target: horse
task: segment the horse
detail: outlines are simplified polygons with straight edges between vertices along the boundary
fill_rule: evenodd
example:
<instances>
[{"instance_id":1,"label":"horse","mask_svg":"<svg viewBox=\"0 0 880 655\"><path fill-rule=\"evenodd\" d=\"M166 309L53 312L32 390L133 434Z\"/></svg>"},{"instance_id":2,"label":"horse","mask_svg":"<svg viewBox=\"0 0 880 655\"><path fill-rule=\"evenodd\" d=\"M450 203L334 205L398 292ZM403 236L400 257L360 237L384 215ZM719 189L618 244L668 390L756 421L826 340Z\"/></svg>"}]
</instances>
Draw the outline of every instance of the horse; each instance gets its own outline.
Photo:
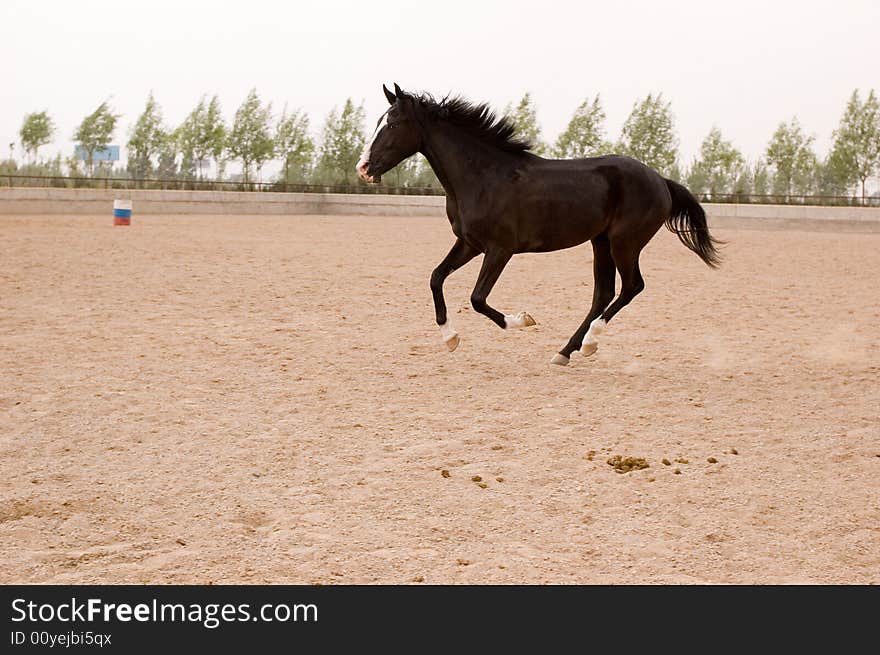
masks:
<instances>
[{"instance_id":1,"label":"horse","mask_svg":"<svg viewBox=\"0 0 880 655\"><path fill-rule=\"evenodd\" d=\"M445 278L480 254L485 255L470 299L473 308L503 329L524 328L537 324L529 313L506 314L488 305L488 295L514 254L551 252L592 242L594 283L592 305L580 326L550 362L566 366L575 350L588 357L598 350L598 338L612 318L646 288L639 266L640 252L664 224L712 269L719 265L718 241L709 233L705 211L688 189L635 159L618 155L563 160L545 159L531 152L532 144L516 136L516 126L506 117L498 118L486 103L475 104L460 96L436 100L428 93L404 92L395 82L393 93L383 84L383 91L390 106L380 118L356 165L357 174L366 182L379 182L382 175L418 151L426 158L446 193L446 213L456 240L444 259L433 271L429 282L441 338L451 352L457 348L461 338L448 320L443 288ZM616 272L621 277L621 291L615 300Z\"/></svg>"}]
</instances>

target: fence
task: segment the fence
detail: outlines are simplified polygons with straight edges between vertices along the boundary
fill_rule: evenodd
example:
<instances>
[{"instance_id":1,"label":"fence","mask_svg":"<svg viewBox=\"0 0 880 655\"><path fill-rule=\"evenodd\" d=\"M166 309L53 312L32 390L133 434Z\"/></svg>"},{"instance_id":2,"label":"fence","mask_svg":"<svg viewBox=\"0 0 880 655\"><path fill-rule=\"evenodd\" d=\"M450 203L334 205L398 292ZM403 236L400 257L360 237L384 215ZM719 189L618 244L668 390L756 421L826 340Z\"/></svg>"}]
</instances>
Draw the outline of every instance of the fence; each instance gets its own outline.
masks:
<instances>
[{"instance_id":1,"label":"fence","mask_svg":"<svg viewBox=\"0 0 880 655\"><path fill-rule=\"evenodd\" d=\"M880 207L880 196L876 195L863 197L856 196L822 195L785 195L763 194L718 194L700 193L695 195L701 203L728 204L798 205L809 206L875 207Z\"/></svg>"},{"instance_id":2,"label":"fence","mask_svg":"<svg viewBox=\"0 0 880 655\"><path fill-rule=\"evenodd\" d=\"M299 193L370 194L439 196L444 195L444 189L435 187L397 187L378 184L334 185L299 184L280 182L241 182L187 179L152 179L50 176L0 174L0 186L15 187L45 187L68 188L222 191L280 192ZM880 207L880 196L876 195L868 197L829 195L718 194L696 194L700 202L728 204L750 204L867 207Z\"/></svg>"},{"instance_id":3,"label":"fence","mask_svg":"<svg viewBox=\"0 0 880 655\"><path fill-rule=\"evenodd\" d=\"M379 184L331 185L302 184L279 182L242 182L189 179L150 179L94 177L42 176L33 175L0 174L0 186L13 187L38 187L100 189L178 190L197 191L233 191L266 192L367 194L441 196L445 194L442 188L430 187L396 187Z\"/></svg>"}]
</instances>

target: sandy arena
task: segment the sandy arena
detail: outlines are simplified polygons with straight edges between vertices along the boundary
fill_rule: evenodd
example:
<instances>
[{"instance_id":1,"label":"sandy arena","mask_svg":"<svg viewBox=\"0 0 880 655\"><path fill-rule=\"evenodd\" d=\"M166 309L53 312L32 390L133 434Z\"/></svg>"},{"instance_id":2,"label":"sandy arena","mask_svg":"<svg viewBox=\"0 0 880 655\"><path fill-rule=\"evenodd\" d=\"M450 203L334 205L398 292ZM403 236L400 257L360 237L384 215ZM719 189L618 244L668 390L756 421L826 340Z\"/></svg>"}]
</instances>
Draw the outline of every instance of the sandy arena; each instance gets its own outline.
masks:
<instances>
[{"instance_id":1,"label":"sandy arena","mask_svg":"<svg viewBox=\"0 0 880 655\"><path fill-rule=\"evenodd\" d=\"M489 299L508 314L527 309L540 323L529 330L504 332L468 307L479 258L451 277L445 287L451 318L463 339L455 354L446 352L434 323L428 278L453 241L446 219L313 216L135 216L131 227L113 227L109 216L0 217L0 550L1 583L880 583L880 234L723 230L725 265L713 272L664 229L641 257L647 289L610 324L595 355L562 368L548 362L585 316L592 290L590 247L514 258ZM606 461L615 455L645 458L650 467L620 475Z\"/></svg>"}]
</instances>

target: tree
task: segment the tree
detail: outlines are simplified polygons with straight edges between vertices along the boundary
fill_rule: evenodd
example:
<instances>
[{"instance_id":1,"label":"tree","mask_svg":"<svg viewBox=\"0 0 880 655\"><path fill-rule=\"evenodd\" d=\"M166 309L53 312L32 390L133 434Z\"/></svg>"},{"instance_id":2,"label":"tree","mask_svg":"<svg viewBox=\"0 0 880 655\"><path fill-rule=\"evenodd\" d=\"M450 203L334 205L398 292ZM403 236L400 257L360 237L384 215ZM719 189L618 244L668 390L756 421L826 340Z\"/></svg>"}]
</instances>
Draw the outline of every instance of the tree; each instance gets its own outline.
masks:
<instances>
[{"instance_id":1,"label":"tree","mask_svg":"<svg viewBox=\"0 0 880 655\"><path fill-rule=\"evenodd\" d=\"M350 98L345 103L340 115L334 107L328 115L324 125L320 157L318 165L319 176L328 182L349 184L352 178L357 160L365 142L364 126L365 112L363 105L355 106Z\"/></svg>"},{"instance_id":2,"label":"tree","mask_svg":"<svg viewBox=\"0 0 880 655\"><path fill-rule=\"evenodd\" d=\"M24 119L22 126L19 133L22 146L25 153L29 153L32 161L36 161L37 152L40 147L51 142L56 131L54 123L47 111L41 111L27 114Z\"/></svg>"},{"instance_id":3,"label":"tree","mask_svg":"<svg viewBox=\"0 0 880 655\"><path fill-rule=\"evenodd\" d=\"M176 132L164 133L162 140L158 147L158 161L156 173L161 179L169 179L177 177L180 171L177 162L177 156L179 152Z\"/></svg>"},{"instance_id":4,"label":"tree","mask_svg":"<svg viewBox=\"0 0 880 655\"><path fill-rule=\"evenodd\" d=\"M578 106L566 128L558 137L553 150L553 155L559 158L582 158L596 156L611 152L612 146L606 141L604 123L606 115L601 105L599 94L591 101L587 98Z\"/></svg>"},{"instance_id":5,"label":"tree","mask_svg":"<svg viewBox=\"0 0 880 655\"><path fill-rule=\"evenodd\" d=\"M644 100L636 101L630 114L623 126L618 151L639 160L666 176L675 174L678 152L678 139L675 133L673 116L670 102L664 103L662 93L655 96L649 94Z\"/></svg>"},{"instance_id":6,"label":"tree","mask_svg":"<svg viewBox=\"0 0 880 655\"><path fill-rule=\"evenodd\" d=\"M511 102L506 106L504 113L515 126L517 137L533 145L530 150L536 154L544 154L546 147L540 137L541 129L537 119L537 111L528 91L515 106Z\"/></svg>"},{"instance_id":7,"label":"tree","mask_svg":"<svg viewBox=\"0 0 880 655\"><path fill-rule=\"evenodd\" d=\"M823 196L843 196L848 195L852 185L852 180L842 175L834 159L833 152L823 161L818 163L814 172L815 177L814 182L814 187L817 194Z\"/></svg>"},{"instance_id":8,"label":"tree","mask_svg":"<svg viewBox=\"0 0 880 655\"><path fill-rule=\"evenodd\" d=\"M255 164L259 175L264 163L273 156L274 144L270 133L271 111L271 103L263 107L255 89L252 89L236 113L228 144L229 151L232 156L242 161L242 170L244 182L250 181L250 165Z\"/></svg>"},{"instance_id":9,"label":"tree","mask_svg":"<svg viewBox=\"0 0 880 655\"><path fill-rule=\"evenodd\" d=\"M861 197L864 202L866 180L880 169L880 104L872 89L864 102L860 101L858 90L854 90L838 126L833 135L834 140L828 162L830 176L838 181L848 185L861 184Z\"/></svg>"},{"instance_id":10,"label":"tree","mask_svg":"<svg viewBox=\"0 0 880 655\"><path fill-rule=\"evenodd\" d=\"M112 138L120 115L113 112L107 101L103 101L94 112L86 117L78 127L74 135L74 140L78 141L87 154L86 161L89 172L93 172L94 155L96 151L107 148Z\"/></svg>"},{"instance_id":11,"label":"tree","mask_svg":"<svg viewBox=\"0 0 880 655\"><path fill-rule=\"evenodd\" d=\"M390 179L392 184L399 187L439 187L441 186L432 168L422 154L416 153L415 155L399 163L393 170L393 179L386 175L386 179Z\"/></svg>"},{"instance_id":12,"label":"tree","mask_svg":"<svg viewBox=\"0 0 880 655\"><path fill-rule=\"evenodd\" d=\"M693 194L702 194L707 192L709 187L707 173L704 167L700 163L699 159L695 157L693 162L688 171L686 177L686 186Z\"/></svg>"},{"instance_id":13,"label":"tree","mask_svg":"<svg viewBox=\"0 0 880 655\"><path fill-rule=\"evenodd\" d=\"M816 164L816 157L811 148L813 137L804 133L796 117L789 123L782 122L775 131L768 145L765 156L768 164L774 168L773 183L773 193L779 195L791 196L793 191L800 193L806 193L812 185L813 172Z\"/></svg>"},{"instance_id":14,"label":"tree","mask_svg":"<svg viewBox=\"0 0 880 655\"><path fill-rule=\"evenodd\" d=\"M276 126L275 141L275 150L277 155L284 160L282 178L284 182L304 182L308 180L312 170L315 148L315 144L309 134L309 127L310 121L308 115L297 110L288 115L286 106Z\"/></svg>"},{"instance_id":15,"label":"tree","mask_svg":"<svg viewBox=\"0 0 880 655\"><path fill-rule=\"evenodd\" d=\"M222 110L218 96L214 95L209 103L203 125L209 153L214 160L217 170L217 179L221 178L223 173L228 145L228 129L222 117Z\"/></svg>"},{"instance_id":16,"label":"tree","mask_svg":"<svg viewBox=\"0 0 880 655\"><path fill-rule=\"evenodd\" d=\"M753 185L753 171L750 165L744 162L741 167L737 170L736 176L733 181L732 193L737 197L737 202L741 196L748 196L752 193Z\"/></svg>"},{"instance_id":17,"label":"tree","mask_svg":"<svg viewBox=\"0 0 880 655\"><path fill-rule=\"evenodd\" d=\"M762 160L758 160L755 164L752 176L752 193L760 196L767 195L771 187L771 175L766 163Z\"/></svg>"},{"instance_id":18,"label":"tree","mask_svg":"<svg viewBox=\"0 0 880 655\"><path fill-rule=\"evenodd\" d=\"M153 158L157 156L166 138L166 131L163 125L163 120L161 110L150 91L144 111L139 117L132 129L127 146L129 150L128 169L133 176L137 178L148 177L153 171Z\"/></svg>"},{"instance_id":19,"label":"tree","mask_svg":"<svg viewBox=\"0 0 880 655\"><path fill-rule=\"evenodd\" d=\"M704 186L700 191L707 190L713 197L721 193L729 193L745 164L744 160L741 154L730 142L723 139L720 130L714 126L702 143L698 159L692 169L692 175L702 178Z\"/></svg>"},{"instance_id":20,"label":"tree","mask_svg":"<svg viewBox=\"0 0 880 655\"><path fill-rule=\"evenodd\" d=\"M218 164L218 171L220 166L219 162L225 147L227 130L222 115L218 97L214 96L210 102L206 102L206 96L202 96L196 107L186 118L177 131L178 142L184 155L184 166L186 170L197 170L197 174L201 179L203 168L211 155Z\"/></svg>"}]
</instances>

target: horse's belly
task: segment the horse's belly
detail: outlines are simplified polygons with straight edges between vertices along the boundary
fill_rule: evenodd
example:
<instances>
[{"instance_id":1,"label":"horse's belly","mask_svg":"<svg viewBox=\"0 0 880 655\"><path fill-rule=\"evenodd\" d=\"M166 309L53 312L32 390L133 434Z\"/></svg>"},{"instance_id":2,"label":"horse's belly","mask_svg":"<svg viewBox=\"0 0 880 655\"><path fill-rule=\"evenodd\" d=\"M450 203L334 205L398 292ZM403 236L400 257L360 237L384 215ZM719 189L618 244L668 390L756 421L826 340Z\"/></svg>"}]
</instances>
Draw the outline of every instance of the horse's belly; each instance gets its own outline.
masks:
<instances>
[{"instance_id":1,"label":"horse's belly","mask_svg":"<svg viewBox=\"0 0 880 655\"><path fill-rule=\"evenodd\" d=\"M585 220L583 216L553 217L551 214L549 220L536 222L528 226L521 234L522 252L545 252L564 249L576 246L590 240L602 231L602 227L596 220Z\"/></svg>"}]
</instances>

